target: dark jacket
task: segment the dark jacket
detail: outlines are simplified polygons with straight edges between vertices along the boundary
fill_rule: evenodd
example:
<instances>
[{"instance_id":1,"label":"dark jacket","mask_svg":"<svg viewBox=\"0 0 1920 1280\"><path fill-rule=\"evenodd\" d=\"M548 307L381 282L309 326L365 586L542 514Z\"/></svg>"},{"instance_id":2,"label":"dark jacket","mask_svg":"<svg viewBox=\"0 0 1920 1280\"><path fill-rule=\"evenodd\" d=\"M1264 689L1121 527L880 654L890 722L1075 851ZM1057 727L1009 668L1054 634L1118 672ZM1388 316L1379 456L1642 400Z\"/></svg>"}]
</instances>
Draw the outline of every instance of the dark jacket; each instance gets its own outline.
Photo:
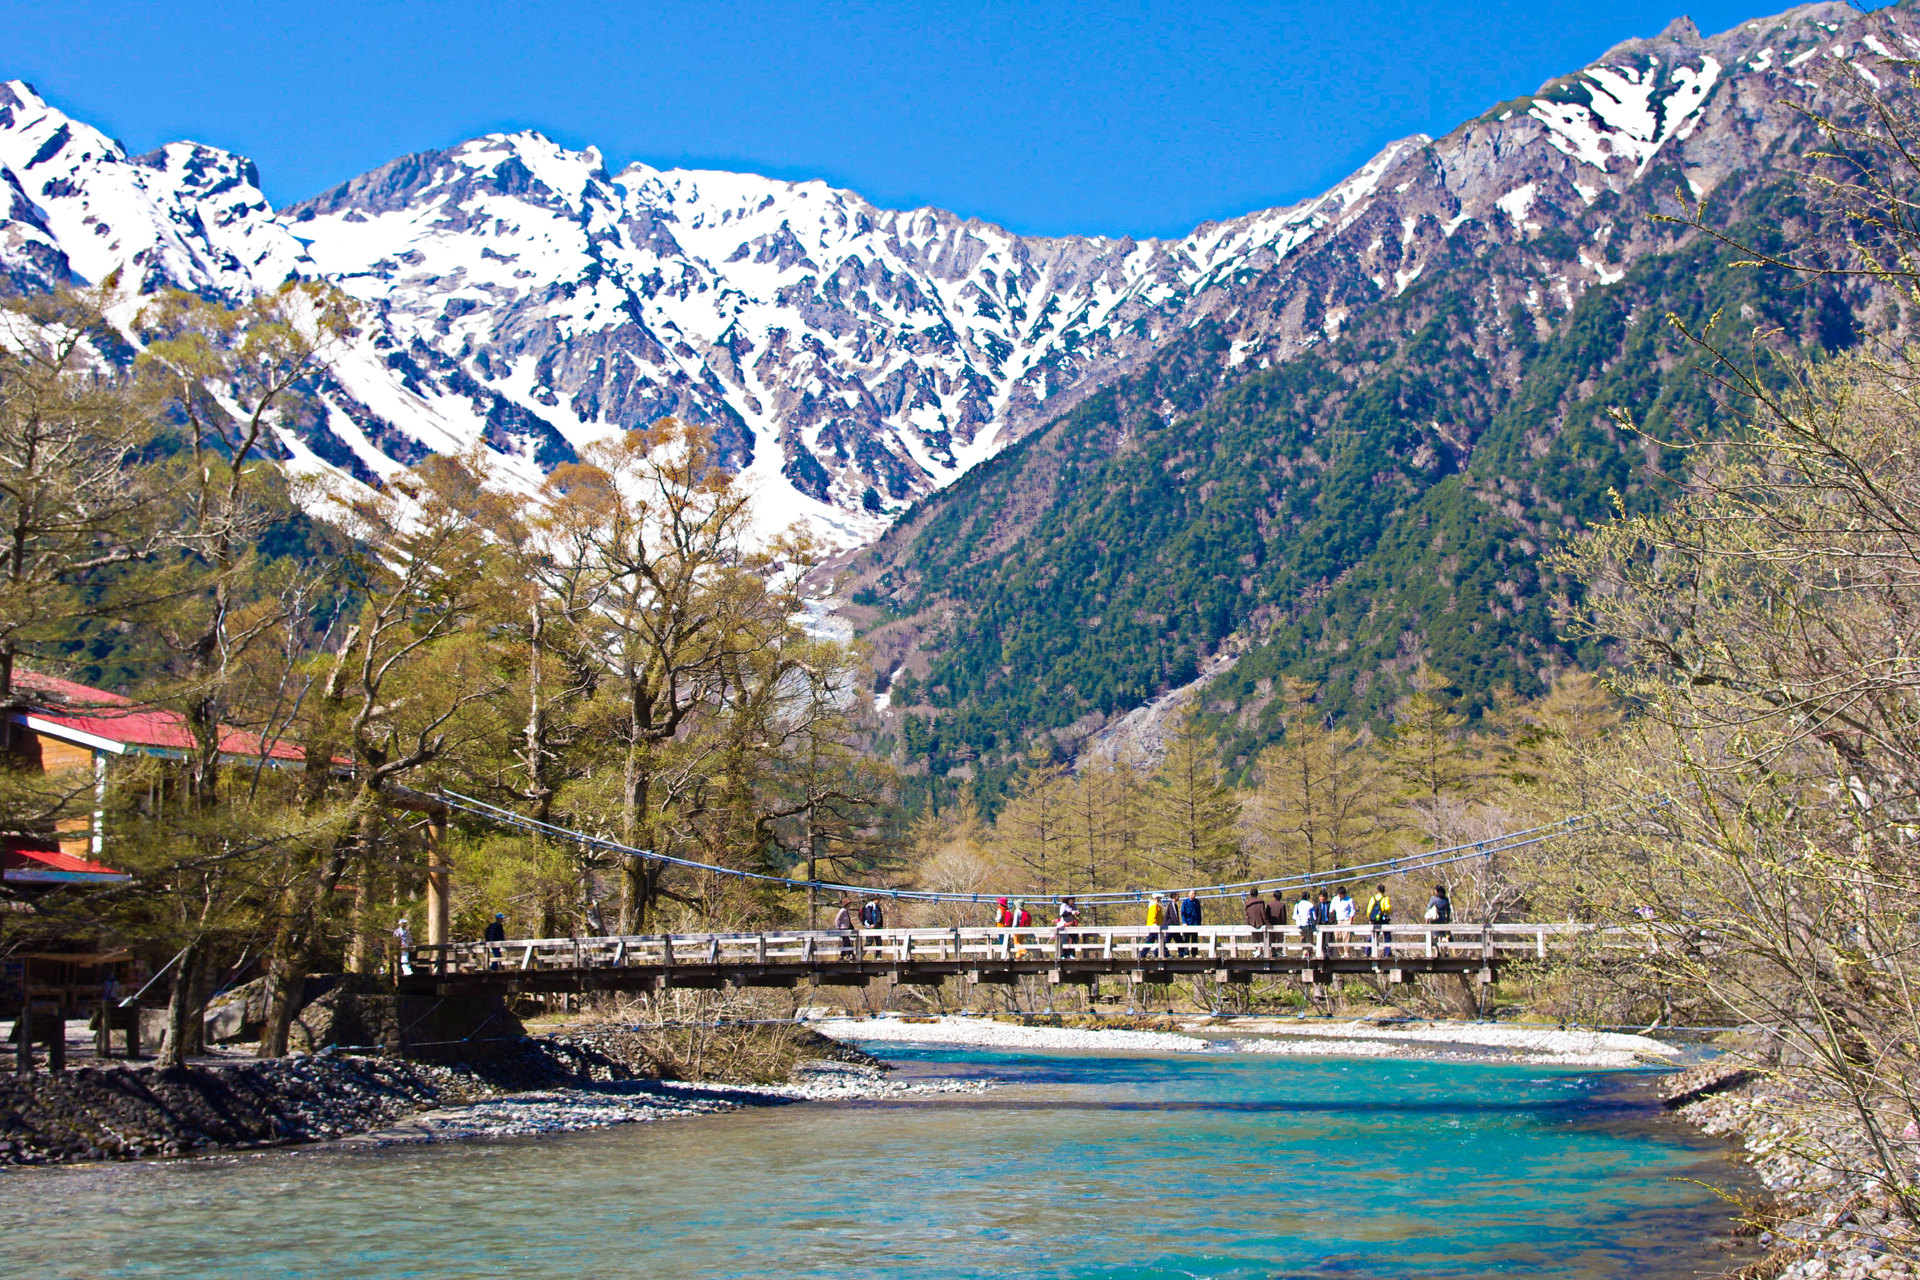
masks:
<instances>
[{"instance_id":1,"label":"dark jacket","mask_svg":"<svg viewBox=\"0 0 1920 1280\"><path fill-rule=\"evenodd\" d=\"M1434 913L1434 921L1440 923L1447 923L1452 921L1452 907L1449 897L1436 895L1430 899L1429 907Z\"/></svg>"},{"instance_id":2,"label":"dark jacket","mask_svg":"<svg viewBox=\"0 0 1920 1280\"><path fill-rule=\"evenodd\" d=\"M1258 897L1245 901L1244 908L1245 920L1248 925L1255 928L1263 928L1268 926L1269 922L1266 903Z\"/></svg>"},{"instance_id":3,"label":"dark jacket","mask_svg":"<svg viewBox=\"0 0 1920 1280\"><path fill-rule=\"evenodd\" d=\"M1313 923L1317 926L1327 926L1335 923L1330 902L1314 902L1313 907Z\"/></svg>"},{"instance_id":4,"label":"dark jacket","mask_svg":"<svg viewBox=\"0 0 1920 1280\"><path fill-rule=\"evenodd\" d=\"M497 919L489 922L485 927L483 934L483 939L488 942L501 942L505 940L505 929L503 923Z\"/></svg>"},{"instance_id":5,"label":"dark jacket","mask_svg":"<svg viewBox=\"0 0 1920 1280\"><path fill-rule=\"evenodd\" d=\"M1183 898L1180 903L1180 915L1181 923L1185 925L1198 925L1202 923L1202 911L1200 901L1195 898Z\"/></svg>"}]
</instances>

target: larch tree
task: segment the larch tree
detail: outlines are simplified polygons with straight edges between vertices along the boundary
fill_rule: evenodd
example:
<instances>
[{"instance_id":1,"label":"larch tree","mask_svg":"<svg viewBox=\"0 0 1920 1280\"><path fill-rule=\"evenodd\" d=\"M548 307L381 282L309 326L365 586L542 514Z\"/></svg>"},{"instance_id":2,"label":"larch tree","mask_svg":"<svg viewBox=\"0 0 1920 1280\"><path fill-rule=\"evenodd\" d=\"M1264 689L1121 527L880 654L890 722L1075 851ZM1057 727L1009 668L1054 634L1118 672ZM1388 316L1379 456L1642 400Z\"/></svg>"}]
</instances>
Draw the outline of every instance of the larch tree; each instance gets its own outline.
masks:
<instances>
[{"instance_id":1,"label":"larch tree","mask_svg":"<svg viewBox=\"0 0 1920 1280\"><path fill-rule=\"evenodd\" d=\"M245 579L257 568L260 536L288 517L283 485L276 491L273 462L282 452L274 432L292 426L314 379L353 333L353 305L329 285L291 281L234 309L180 290L167 290L141 312L132 326L144 345L138 367L164 412L180 421L184 435L172 589L149 621L180 661L178 702L196 743L188 764L189 795L207 801L217 793L227 683L238 655L266 633L260 625L237 625L236 606L245 593Z\"/></svg>"},{"instance_id":2,"label":"larch tree","mask_svg":"<svg viewBox=\"0 0 1920 1280\"><path fill-rule=\"evenodd\" d=\"M1196 884L1235 877L1245 869L1239 838L1240 801L1221 776L1217 744L1196 716L1188 716L1166 741L1162 758L1150 776L1143 798L1146 856L1154 871Z\"/></svg>"},{"instance_id":3,"label":"larch tree","mask_svg":"<svg viewBox=\"0 0 1920 1280\"><path fill-rule=\"evenodd\" d=\"M1028 765L1015 796L1006 804L995 825L996 842L1008 864L1019 869L1031 890L1049 893L1072 887L1070 876L1072 816L1067 803L1064 766L1053 762L1045 748L1037 747L1029 754Z\"/></svg>"},{"instance_id":4,"label":"larch tree","mask_svg":"<svg viewBox=\"0 0 1920 1280\"><path fill-rule=\"evenodd\" d=\"M118 341L105 318L118 284L111 280L97 288L26 295L0 303L0 552L0 708L11 704L17 660L65 638L78 618L99 614L102 601L82 599L81 588L108 573L153 557L170 532L159 511L166 490L152 469L137 464L158 429L149 405L138 395L130 378L101 352Z\"/></svg>"},{"instance_id":5,"label":"larch tree","mask_svg":"<svg viewBox=\"0 0 1920 1280\"><path fill-rule=\"evenodd\" d=\"M1327 728L1315 702L1313 687L1289 678L1283 686L1283 738L1260 755L1257 764L1258 785L1249 805L1249 824L1264 855L1263 872L1319 874L1342 866L1366 861L1381 841L1385 774L1369 743L1351 728Z\"/></svg>"},{"instance_id":6,"label":"larch tree","mask_svg":"<svg viewBox=\"0 0 1920 1280\"><path fill-rule=\"evenodd\" d=\"M1404 798L1415 806L1432 809L1445 800L1467 794L1483 774L1466 732L1467 717L1457 711L1447 681L1423 662L1409 680L1413 691L1394 706L1391 732L1386 745L1388 764Z\"/></svg>"},{"instance_id":7,"label":"larch tree","mask_svg":"<svg viewBox=\"0 0 1920 1280\"><path fill-rule=\"evenodd\" d=\"M732 694L731 678L741 662L787 639L799 602L791 585L808 554L804 547L778 544L755 550L748 493L719 463L706 432L667 419L590 450L580 463L556 468L543 491L537 526L547 545L545 575L623 701L621 827L623 844L658 851L671 833L659 821L677 794L667 748L701 717L724 705ZM621 930L638 931L665 892L662 863L633 857L621 869Z\"/></svg>"}]
</instances>

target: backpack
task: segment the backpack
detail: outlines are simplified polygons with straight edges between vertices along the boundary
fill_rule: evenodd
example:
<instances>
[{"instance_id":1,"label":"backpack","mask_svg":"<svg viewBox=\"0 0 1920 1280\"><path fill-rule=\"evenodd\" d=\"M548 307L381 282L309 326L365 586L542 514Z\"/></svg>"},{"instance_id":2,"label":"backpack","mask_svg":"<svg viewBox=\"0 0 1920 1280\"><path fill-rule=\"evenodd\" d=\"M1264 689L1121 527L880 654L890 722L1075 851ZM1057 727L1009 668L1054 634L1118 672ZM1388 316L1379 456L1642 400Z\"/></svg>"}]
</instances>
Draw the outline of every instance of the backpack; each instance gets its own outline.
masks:
<instances>
[{"instance_id":1,"label":"backpack","mask_svg":"<svg viewBox=\"0 0 1920 1280\"><path fill-rule=\"evenodd\" d=\"M1368 912L1368 919L1370 923L1377 924L1391 923L1391 914L1389 901L1378 895L1369 901Z\"/></svg>"}]
</instances>

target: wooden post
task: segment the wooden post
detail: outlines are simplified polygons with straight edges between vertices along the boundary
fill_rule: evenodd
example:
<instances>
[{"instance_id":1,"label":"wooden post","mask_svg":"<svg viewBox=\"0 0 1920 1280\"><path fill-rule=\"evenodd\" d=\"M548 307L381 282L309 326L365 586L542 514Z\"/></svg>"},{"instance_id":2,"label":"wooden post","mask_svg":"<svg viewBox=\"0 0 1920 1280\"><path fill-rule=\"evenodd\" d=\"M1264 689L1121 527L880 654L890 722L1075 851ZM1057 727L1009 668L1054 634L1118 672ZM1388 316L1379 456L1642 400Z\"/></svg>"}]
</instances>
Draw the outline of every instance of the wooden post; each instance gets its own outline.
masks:
<instances>
[{"instance_id":1,"label":"wooden post","mask_svg":"<svg viewBox=\"0 0 1920 1280\"><path fill-rule=\"evenodd\" d=\"M430 841L427 876L427 942L430 947L444 948L451 943L449 867L443 852L447 831L447 812L443 807L430 815ZM435 951L435 972L444 971L445 951Z\"/></svg>"},{"instance_id":2,"label":"wooden post","mask_svg":"<svg viewBox=\"0 0 1920 1280\"><path fill-rule=\"evenodd\" d=\"M18 1041L16 1067L17 1073L21 1075L33 1074L34 1068L32 1021L32 1004L27 983L26 972L28 962L22 962L21 1006L15 1028Z\"/></svg>"}]
</instances>

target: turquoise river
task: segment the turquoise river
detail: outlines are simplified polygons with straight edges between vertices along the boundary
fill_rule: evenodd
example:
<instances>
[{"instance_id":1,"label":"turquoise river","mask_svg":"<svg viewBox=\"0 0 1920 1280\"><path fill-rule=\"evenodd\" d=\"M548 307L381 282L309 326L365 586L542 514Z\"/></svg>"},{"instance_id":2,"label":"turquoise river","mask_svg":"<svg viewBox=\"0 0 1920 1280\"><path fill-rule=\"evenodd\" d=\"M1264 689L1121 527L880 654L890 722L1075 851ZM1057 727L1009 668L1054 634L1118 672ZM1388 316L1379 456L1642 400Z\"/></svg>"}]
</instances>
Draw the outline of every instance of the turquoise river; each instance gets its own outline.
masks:
<instances>
[{"instance_id":1,"label":"turquoise river","mask_svg":"<svg viewBox=\"0 0 1920 1280\"><path fill-rule=\"evenodd\" d=\"M986 1075L1003 1083L985 1095L937 1095L886 1102L797 1104L545 1138L389 1148L313 1148L198 1160L18 1171L0 1177L0 1272L12 1277L735 1277L1628 1277L1645 1280L1713 1273L1729 1264L1711 1238L1727 1235L1728 1215L1707 1183L1732 1184L1740 1175L1724 1148L1662 1116L1629 1075L1522 1067L1224 1054L1172 1057L984 1053L887 1049L904 1074Z\"/></svg>"}]
</instances>

